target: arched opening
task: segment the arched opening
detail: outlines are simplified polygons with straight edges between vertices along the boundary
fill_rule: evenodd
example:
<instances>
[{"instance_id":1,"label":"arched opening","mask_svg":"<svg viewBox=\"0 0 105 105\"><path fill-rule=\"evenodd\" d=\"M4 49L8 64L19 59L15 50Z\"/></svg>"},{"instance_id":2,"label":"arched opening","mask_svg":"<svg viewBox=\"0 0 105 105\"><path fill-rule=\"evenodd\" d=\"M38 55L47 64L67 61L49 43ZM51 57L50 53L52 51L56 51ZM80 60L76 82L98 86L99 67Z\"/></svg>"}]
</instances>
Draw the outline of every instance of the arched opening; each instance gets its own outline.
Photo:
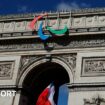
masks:
<instances>
[{"instance_id":1,"label":"arched opening","mask_svg":"<svg viewBox=\"0 0 105 105\"><path fill-rule=\"evenodd\" d=\"M22 85L24 85L21 87L23 87L22 89L20 101L19 105L36 105L36 102L38 97L43 90L52 82L54 83L55 87L55 91L56 91L54 96L54 100L56 104L58 99L58 94L59 88L60 86L66 83L69 83L70 81L70 79L68 73L63 66L60 65L56 63L52 62L46 62L48 63L44 63L37 66L31 70L25 78Z\"/></svg>"}]
</instances>

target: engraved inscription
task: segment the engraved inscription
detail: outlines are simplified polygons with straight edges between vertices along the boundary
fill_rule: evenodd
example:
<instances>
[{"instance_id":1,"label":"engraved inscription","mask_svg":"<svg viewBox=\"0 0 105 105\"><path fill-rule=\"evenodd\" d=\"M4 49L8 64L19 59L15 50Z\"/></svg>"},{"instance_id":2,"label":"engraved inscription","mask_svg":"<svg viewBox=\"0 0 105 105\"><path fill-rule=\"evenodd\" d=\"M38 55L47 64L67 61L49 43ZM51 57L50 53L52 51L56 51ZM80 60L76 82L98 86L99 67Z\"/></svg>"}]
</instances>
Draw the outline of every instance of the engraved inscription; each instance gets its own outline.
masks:
<instances>
[{"instance_id":1,"label":"engraved inscription","mask_svg":"<svg viewBox=\"0 0 105 105\"><path fill-rule=\"evenodd\" d=\"M105 75L105 58L103 57L97 57L91 58L93 57L87 58L84 57L82 60L82 76L90 76L95 75L93 76L98 75Z\"/></svg>"},{"instance_id":2,"label":"engraved inscription","mask_svg":"<svg viewBox=\"0 0 105 105\"><path fill-rule=\"evenodd\" d=\"M4 61L6 62L2 61L4 62L0 62L0 79L11 79L13 74L14 65L14 61Z\"/></svg>"}]
</instances>

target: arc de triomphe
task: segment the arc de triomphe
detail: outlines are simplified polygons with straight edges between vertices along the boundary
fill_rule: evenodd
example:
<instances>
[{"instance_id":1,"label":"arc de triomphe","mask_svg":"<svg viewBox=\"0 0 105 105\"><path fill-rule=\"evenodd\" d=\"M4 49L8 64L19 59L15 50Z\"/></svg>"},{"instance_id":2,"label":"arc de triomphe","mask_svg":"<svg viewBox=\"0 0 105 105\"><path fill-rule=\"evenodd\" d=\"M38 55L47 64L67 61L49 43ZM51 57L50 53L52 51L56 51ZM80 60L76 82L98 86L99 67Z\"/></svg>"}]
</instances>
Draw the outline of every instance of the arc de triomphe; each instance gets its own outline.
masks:
<instances>
[{"instance_id":1,"label":"arc de triomphe","mask_svg":"<svg viewBox=\"0 0 105 105\"><path fill-rule=\"evenodd\" d=\"M105 103L105 44L105 8L95 8L91 9L83 9L73 10L70 12L66 11L60 12L48 12L48 16L46 16L39 20L35 26L36 30L32 30L29 26L29 24L33 19L43 13L26 14L14 15L0 16L0 90L15 90L16 92L15 96L11 97L0 97L0 105L33 105L41 91L53 80L55 82L56 90L59 90L59 86L66 84L69 90L68 105L92 105L90 104L99 105L104 105ZM43 21L43 26L49 25L56 29L62 29L66 25L68 28L68 32L63 36L59 37L53 37L46 41L42 41L37 34L38 29L40 21ZM55 24L59 21L59 27ZM48 31L44 29L44 33L48 33ZM57 103L57 94L55 100Z\"/></svg>"}]
</instances>

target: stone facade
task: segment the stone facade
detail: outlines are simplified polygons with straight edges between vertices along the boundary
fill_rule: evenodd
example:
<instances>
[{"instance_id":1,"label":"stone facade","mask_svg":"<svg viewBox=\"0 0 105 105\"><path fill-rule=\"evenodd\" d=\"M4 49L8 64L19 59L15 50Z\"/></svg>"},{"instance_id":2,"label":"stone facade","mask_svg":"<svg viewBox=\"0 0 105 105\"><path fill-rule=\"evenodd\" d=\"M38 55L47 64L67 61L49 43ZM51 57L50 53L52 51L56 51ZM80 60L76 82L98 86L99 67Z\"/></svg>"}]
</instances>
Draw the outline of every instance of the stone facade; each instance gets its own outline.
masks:
<instances>
[{"instance_id":1,"label":"stone facade","mask_svg":"<svg viewBox=\"0 0 105 105\"><path fill-rule=\"evenodd\" d=\"M5 97L7 98L0 97L0 104L7 105L8 100L8 105L19 105L20 98L22 85L26 77L33 68L48 61L54 63L61 65L67 72L69 76L70 81L67 85L69 89L68 105L105 105L105 87L104 89L105 83L105 35L104 37L105 31L105 8L94 8L92 9L87 9L73 10L70 12L66 11L58 12L49 12L47 16L38 21L36 25L36 30L29 29L29 24L34 17L40 15L39 13L31 14L12 15L6 16L0 16L0 90L4 89L6 90L10 89L12 90L16 90L16 93L14 97ZM56 24L58 21L60 24L59 29L62 29L66 24L68 28L68 35L66 36L49 39L48 41L44 42L40 40L36 33L38 29L40 21L44 21L44 26L49 25L58 30L58 26ZM48 30L44 30L46 34Z\"/></svg>"}]
</instances>

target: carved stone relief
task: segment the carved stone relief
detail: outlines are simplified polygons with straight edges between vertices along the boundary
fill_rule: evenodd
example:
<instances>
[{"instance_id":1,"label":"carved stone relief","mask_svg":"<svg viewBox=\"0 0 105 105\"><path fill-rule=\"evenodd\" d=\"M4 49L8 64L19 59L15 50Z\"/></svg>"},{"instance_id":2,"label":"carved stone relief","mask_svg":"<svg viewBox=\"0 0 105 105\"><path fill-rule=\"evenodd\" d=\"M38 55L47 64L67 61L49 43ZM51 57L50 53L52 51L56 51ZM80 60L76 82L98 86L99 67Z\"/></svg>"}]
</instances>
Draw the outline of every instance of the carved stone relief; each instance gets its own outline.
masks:
<instances>
[{"instance_id":1,"label":"carved stone relief","mask_svg":"<svg viewBox=\"0 0 105 105\"><path fill-rule=\"evenodd\" d=\"M70 11L73 13L68 12L60 13L59 12L52 14L54 13L48 13L48 17L45 17L43 20L45 23L48 22L48 25L53 27L53 28L57 29L58 23L60 23L60 28L64 27L66 24L68 28L72 27L76 28L97 27L97 26L100 27L105 26L105 18L104 14L100 15L97 14L101 12L101 11L105 11L105 8L100 8L96 9L84 9L74 10ZM4 20L3 20L0 24L4 23L4 28L3 26L1 30L5 30L4 32L8 30L9 31L14 31L14 29L19 31L20 30L28 31L30 30L31 32L31 27L30 29L29 24L34 17L40 15L40 13L38 14L28 14L16 15L0 16L1 19L6 19ZM39 20L36 25L37 26L36 29L38 29L40 22ZM81 13L82 11L82 15L75 16L76 13ZM88 12L90 13L90 15L89 17L87 14L84 16L83 12L84 13L88 13ZM96 14L95 12L94 17L92 13L94 13L95 10ZM19 17L24 17L24 19L23 19ZM7 19L10 19L8 23ZM12 26L10 25L13 24ZM69 22L69 26L68 24ZM89 11L92 11L90 12ZM15 20L16 19L18 20ZM10 21L11 20L13 21Z\"/></svg>"},{"instance_id":2,"label":"carved stone relief","mask_svg":"<svg viewBox=\"0 0 105 105\"><path fill-rule=\"evenodd\" d=\"M100 96L93 98L89 100L90 99L84 99L84 105L105 105L105 99L100 97Z\"/></svg>"},{"instance_id":3,"label":"carved stone relief","mask_svg":"<svg viewBox=\"0 0 105 105\"><path fill-rule=\"evenodd\" d=\"M99 19L99 24L100 26L104 26L105 24L105 16L100 16Z\"/></svg>"},{"instance_id":4,"label":"carved stone relief","mask_svg":"<svg viewBox=\"0 0 105 105\"><path fill-rule=\"evenodd\" d=\"M21 65L22 67L28 64L29 63L30 63L38 57L36 56L23 56L21 61Z\"/></svg>"},{"instance_id":5,"label":"carved stone relief","mask_svg":"<svg viewBox=\"0 0 105 105\"><path fill-rule=\"evenodd\" d=\"M9 62L5 61L6 62L2 61L4 62L0 62L0 79L12 79L13 72L14 68L14 61L7 61Z\"/></svg>"},{"instance_id":6,"label":"carved stone relief","mask_svg":"<svg viewBox=\"0 0 105 105\"><path fill-rule=\"evenodd\" d=\"M0 32L2 32L3 31L4 23L0 23Z\"/></svg>"},{"instance_id":7,"label":"carved stone relief","mask_svg":"<svg viewBox=\"0 0 105 105\"><path fill-rule=\"evenodd\" d=\"M52 26L55 25L56 21L53 19L54 20L48 19L47 22L48 26Z\"/></svg>"},{"instance_id":8,"label":"carved stone relief","mask_svg":"<svg viewBox=\"0 0 105 105\"><path fill-rule=\"evenodd\" d=\"M48 25L55 29L59 29L57 28L61 29L64 28L65 25L67 25L68 29L71 29L71 27L75 29L83 28L87 29L85 28L91 27L89 28L96 27L101 28L102 26L105 27L105 17L104 15L100 16L102 15L98 16L98 15L91 16L93 15L89 16L82 16L74 17L69 14L71 16L67 16L65 15L61 17L56 14L56 15L54 18L53 16L48 18L46 18L43 20L36 21L38 22L35 24L35 28L37 31L40 24L40 21L43 21L44 24L42 25L44 26ZM5 23L4 24L4 26L2 25L4 27L0 27L0 31L1 33L3 29L3 32L12 32L19 31L23 31L27 32L28 31L32 31L32 30L29 26L29 25L31 21L30 19L26 20L27 19L15 21L12 19L14 21L6 22L4 21L0 23L1 24ZM100 30L101 29L97 30L100 31ZM71 31L70 31L71 33L73 32Z\"/></svg>"},{"instance_id":9,"label":"carved stone relief","mask_svg":"<svg viewBox=\"0 0 105 105\"><path fill-rule=\"evenodd\" d=\"M66 39L65 42L66 45L59 44L60 42L60 40L57 41L57 44L56 42L52 42L53 44L53 49L61 49L59 48L64 49L79 48L84 48L88 47L86 48L93 47L104 47L105 45L105 40L103 39L96 39L92 40L80 40L76 41L78 40L73 41L73 40L69 43L67 41ZM19 44L21 43L17 44L6 44L5 42L5 45L2 45L1 43L0 47L0 51L16 51L19 50L17 51L32 50L37 50L35 49L40 50L44 50L45 48L44 44L42 42L38 43L39 42L35 42L33 43L27 43ZM68 43L67 45L66 43ZM61 41L62 43L62 40Z\"/></svg>"},{"instance_id":10,"label":"carved stone relief","mask_svg":"<svg viewBox=\"0 0 105 105\"><path fill-rule=\"evenodd\" d=\"M22 56L21 61L20 69L19 70L19 75L21 71L26 67L28 67L26 66L30 64L38 58L40 57L38 56Z\"/></svg>"},{"instance_id":11,"label":"carved stone relief","mask_svg":"<svg viewBox=\"0 0 105 105\"><path fill-rule=\"evenodd\" d=\"M105 58L103 57L99 58L101 57L95 57L97 58L93 57L95 58L89 57L91 58L87 57L88 58L84 57L82 59L82 76L92 76L101 75L105 75Z\"/></svg>"},{"instance_id":12,"label":"carved stone relief","mask_svg":"<svg viewBox=\"0 0 105 105\"><path fill-rule=\"evenodd\" d=\"M66 64L67 62L70 67L74 75L76 67L76 54L68 54L66 55L57 55L59 56L66 61Z\"/></svg>"},{"instance_id":13,"label":"carved stone relief","mask_svg":"<svg viewBox=\"0 0 105 105\"><path fill-rule=\"evenodd\" d=\"M67 62L68 64L71 68L71 69L73 72L74 73L75 72L76 64L76 54L71 54L67 55L57 55L57 57L59 57L64 60L65 60L66 64ZM26 66L32 63L32 62L38 59L44 57L42 56L36 56L32 55L34 56L23 56L21 59L21 64L19 73L26 67L28 67ZM54 57L56 57L55 55ZM53 59L53 56L52 57Z\"/></svg>"},{"instance_id":14,"label":"carved stone relief","mask_svg":"<svg viewBox=\"0 0 105 105\"><path fill-rule=\"evenodd\" d=\"M3 33L4 32L13 32L14 30L14 22L7 22L9 23L4 23Z\"/></svg>"},{"instance_id":15,"label":"carved stone relief","mask_svg":"<svg viewBox=\"0 0 105 105\"><path fill-rule=\"evenodd\" d=\"M29 25L31 21L26 21L26 28L24 28L28 31L32 30L29 26Z\"/></svg>"},{"instance_id":16,"label":"carved stone relief","mask_svg":"<svg viewBox=\"0 0 105 105\"><path fill-rule=\"evenodd\" d=\"M20 30L25 30L26 24L26 22L24 21L19 21L21 22L16 22L15 25L15 31L19 30L22 31Z\"/></svg>"},{"instance_id":17,"label":"carved stone relief","mask_svg":"<svg viewBox=\"0 0 105 105\"><path fill-rule=\"evenodd\" d=\"M87 17L86 20L86 26L89 27L90 27L94 25L93 23L94 21L94 17Z\"/></svg>"},{"instance_id":18,"label":"carved stone relief","mask_svg":"<svg viewBox=\"0 0 105 105\"><path fill-rule=\"evenodd\" d=\"M79 17L81 18L74 18L73 25L73 27L80 28L80 27L84 27L85 25L85 20L84 19L86 18L83 17Z\"/></svg>"}]
</instances>

